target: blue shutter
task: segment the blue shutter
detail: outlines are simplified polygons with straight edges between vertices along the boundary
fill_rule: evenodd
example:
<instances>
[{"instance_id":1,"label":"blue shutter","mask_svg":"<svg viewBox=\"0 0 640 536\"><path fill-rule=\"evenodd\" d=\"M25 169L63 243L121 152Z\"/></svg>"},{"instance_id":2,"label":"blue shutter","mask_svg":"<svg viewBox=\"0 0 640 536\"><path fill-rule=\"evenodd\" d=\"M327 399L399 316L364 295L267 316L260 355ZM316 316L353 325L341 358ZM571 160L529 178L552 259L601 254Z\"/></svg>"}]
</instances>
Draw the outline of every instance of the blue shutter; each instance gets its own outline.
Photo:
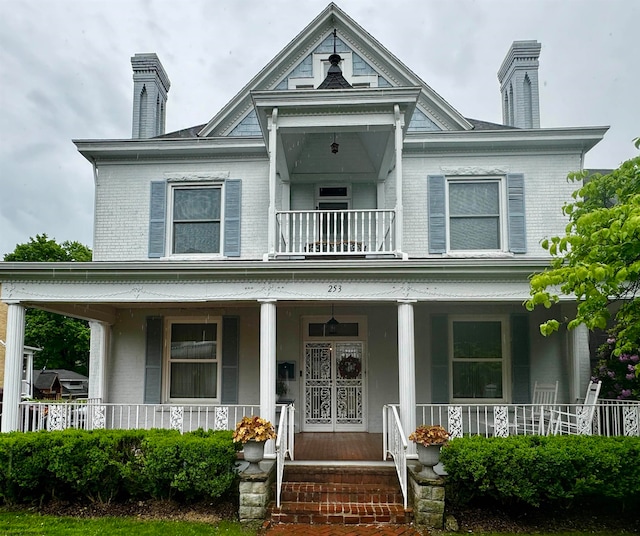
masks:
<instances>
[{"instance_id":1,"label":"blue shutter","mask_svg":"<svg viewBox=\"0 0 640 536\"><path fill-rule=\"evenodd\" d=\"M448 320L446 315L436 315L431 318L431 379L432 403L449 403L449 363L448 340Z\"/></svg>"},{"instance_id":2,"label":"blue shutter","mask_svg":"<svg viewBox=\"0 0 640 536\"><path fill-rule=\"evenodd\" d=\"M238 404L239 375L239 317L224 316L222 322L222 378L221 401L224 404Z\"/></svg>"},{"instance_id":3,"label":"blue shutter","mask_svg":"<svg viewBox=\"0 0 640 536\"><path fill-rule=\"evenodd\" d=\"M149 241L148 258L158 258L163 257L165 252L166 212L166 181L152 181L150 191L150 209L149 232Z\"/></svg>"},{"instance_id":4,"label":"blue shutter","mask_svg":"<svg viewBox=\"0 0 640 536\"><path fill-rule=\"evenodd\" d=\"M511 341L512 390L512 402L518 404L526 404L531 403L530 382L530 350L529 327L529 316L525 314L513 314L510 319Z\"/></svg>"},{"instance_id":5,"label":"blue shutter","mask_svg":"<svg viewBox=\"0 0 640 536\"><path fill-rule=\"evenodd\" d=\"M241 180L227 180L225 184L225 211L224 234L224 256L240 256L241 236L240 214L241 212Z\"/></svg>"},{"instance_id":6,"label":"blue shutter","mask_svg":"<svg viewBox=\"0 0 640 536\"><path fill-rule=\"evenodd\" d=\"M446 205L445 200L445 175L428 175L428 227L429 249L429 254L446 253L446 216L445 209Z\"/></svg>"},{"instance_id":7,"label":"blue shutter","mask_svg":"<svg viewBox=\"0 0 640 536\"><path fill-rule=\"evenodd\" d=\"M509 240L509 251L516 253L526 253L526 234L525 217L524 194L524 175L520 173L511 173L507 175L508 201L508 218Z\"/></svg>"},{"instance_id":8,"label":"blue shutter","mask_svg":"<svg viewBox=\"0 0 640 536\"><path fill-rule=\"evenodd\" d=\"M160 317L148 317L146 324L146 350L145 369L144 404L156 404L161 403L162 358L163 319Z\"/></svg>"}]
</instances>

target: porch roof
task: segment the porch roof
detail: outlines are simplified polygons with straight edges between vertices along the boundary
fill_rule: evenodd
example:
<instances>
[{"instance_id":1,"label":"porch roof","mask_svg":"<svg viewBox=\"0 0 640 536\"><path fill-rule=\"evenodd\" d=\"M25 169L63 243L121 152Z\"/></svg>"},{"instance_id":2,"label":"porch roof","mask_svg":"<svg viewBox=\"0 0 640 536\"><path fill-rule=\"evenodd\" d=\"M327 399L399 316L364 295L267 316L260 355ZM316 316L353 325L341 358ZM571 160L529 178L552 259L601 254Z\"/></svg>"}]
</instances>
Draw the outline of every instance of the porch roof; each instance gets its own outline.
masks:
<instances>
[{"instance_id":1,"label":"porch roof","mask_svg":"<svg viewBox=\"0 0 640 536\"><path fill-rule=\"evenodd\" d=\"M336 271L336 260L274 260L266 262L261 260L238 261L228 260L211 261L185 260L173 260L169 262L161 260L114 262L110 261L90 262L0 262L0 282L39 281L112 281L131 278L176 281L200 280L213 277L272 278L320 277L331 279L338 277L362 277L366 276L416 278L433 277L458 279L462 277L520 279L547 267L550 259L546 257L516 257L506 254L499 257L444 257L403 260L394 259L340 260L340 271ZM6 297L7 287L3 287L3 296Z\"/></svg>"}]
</instances>

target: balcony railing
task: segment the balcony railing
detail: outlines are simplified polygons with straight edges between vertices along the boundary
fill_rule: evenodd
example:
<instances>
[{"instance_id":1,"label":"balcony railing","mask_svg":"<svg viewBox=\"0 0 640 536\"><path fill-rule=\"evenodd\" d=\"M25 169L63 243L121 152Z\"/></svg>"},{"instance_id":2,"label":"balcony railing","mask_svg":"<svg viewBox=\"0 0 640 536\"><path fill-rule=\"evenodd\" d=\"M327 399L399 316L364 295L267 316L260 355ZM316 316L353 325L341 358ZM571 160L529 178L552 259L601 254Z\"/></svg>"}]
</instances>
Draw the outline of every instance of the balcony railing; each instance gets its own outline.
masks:
<instances>
[{"instance_id":1,"label":"balcony railing","mask_svg":"<svg viewBox=\"0 0 640 536\"><path fill-rule=\"evenodd\" d=\"M391 210L341 210L335 211L317 210L315 211L284 211L276 213L276 255L287 256L357 256L394 254L398 250L395 240L395 212Z\"/></svg>"}]
</instances>

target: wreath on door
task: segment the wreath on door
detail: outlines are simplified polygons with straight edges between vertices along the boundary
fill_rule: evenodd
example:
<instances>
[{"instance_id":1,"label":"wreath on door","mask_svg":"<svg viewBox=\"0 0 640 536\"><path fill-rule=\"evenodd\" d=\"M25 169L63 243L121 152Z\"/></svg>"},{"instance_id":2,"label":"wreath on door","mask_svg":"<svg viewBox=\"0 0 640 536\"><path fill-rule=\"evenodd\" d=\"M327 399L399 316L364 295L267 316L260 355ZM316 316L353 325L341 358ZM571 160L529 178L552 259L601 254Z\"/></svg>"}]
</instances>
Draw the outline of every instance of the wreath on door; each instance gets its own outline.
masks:
<instances>
[{"instance_id":1,"label":"wreath on door","mask_svg":"<svg viewBox=\"0 0 640 536\"><path fill-rule=\"evenodd\" d=\"M361 361L359 358L349 355L349 356L342 358L338 365L338 371L341 378L348 379L355 379L360 376L361 368Z\"/></svg>"}]
</instances>

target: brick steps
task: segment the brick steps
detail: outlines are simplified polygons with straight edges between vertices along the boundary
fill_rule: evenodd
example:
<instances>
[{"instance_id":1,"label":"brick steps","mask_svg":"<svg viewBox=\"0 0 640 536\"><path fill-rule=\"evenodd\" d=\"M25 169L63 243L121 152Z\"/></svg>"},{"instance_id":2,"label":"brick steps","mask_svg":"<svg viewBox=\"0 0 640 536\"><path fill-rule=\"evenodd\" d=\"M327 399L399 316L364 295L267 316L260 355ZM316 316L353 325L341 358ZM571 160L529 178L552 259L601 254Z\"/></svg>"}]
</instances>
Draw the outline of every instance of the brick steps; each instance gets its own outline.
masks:
<instances>
[{"instance_id":1,"label":"brick steps","mask_svg":"<svg viewBox=\"0 0 640 536\"><path fill-rule=\"evenodd\" d=\"M398 503L402 504L403 500L402 494L397 485L393 486L373 484L331 483L323 484L309 482L284 482L281 491L281 501L296 502L333 503L331 502L376 504L385 503Z\"/></svg>"},{"instance_id":2,"label":"brick steps","mask_svg":"<svg viewBox=\"0 0 640 536\"><path fill-rule=\"evenodd\" d=\"M271 503L269 510L270 520L272 524L390 524L407 524L412 522L412 509L404 509L402 497L394 467L333 466L286 466L282 488L280 509Z\"/></svg>"}]
</instances>

